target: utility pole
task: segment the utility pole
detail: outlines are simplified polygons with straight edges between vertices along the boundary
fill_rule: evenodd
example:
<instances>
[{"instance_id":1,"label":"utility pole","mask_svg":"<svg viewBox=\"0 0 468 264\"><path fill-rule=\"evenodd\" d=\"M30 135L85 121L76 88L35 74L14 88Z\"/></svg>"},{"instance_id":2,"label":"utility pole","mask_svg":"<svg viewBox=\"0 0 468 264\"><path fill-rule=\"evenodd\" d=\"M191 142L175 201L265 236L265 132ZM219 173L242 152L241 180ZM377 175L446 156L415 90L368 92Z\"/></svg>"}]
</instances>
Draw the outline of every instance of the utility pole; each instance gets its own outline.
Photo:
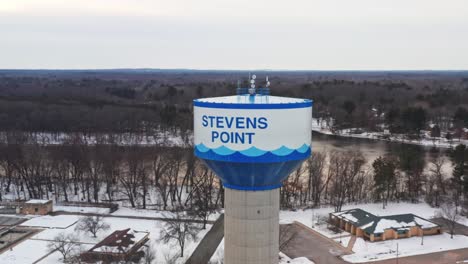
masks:
<instances>
[{"instance_id":1,"label":"utility pole","mask_svg":"<svg viewBox=\"0 0 468 264\"><path fill-rule=\"evenodd\" d=\"M422 237L421 241L421 245L424 245L424 231L425 230L421 229L422 230L422 234L421 239Z\"/></svg>"},{"instance_id":2,"label":"utility pole","mask_svg":"<svg viewBox=\"0 0 468 264\"><path fill-rule=\"evenodd\" d=\"M314 221L315 216L314 218L314 209L312 209L312 228L316 227L315 226Z\"/></svg>"},{"instance_id":3,"label":"utility pole","mask_svg":"<svg viewBox=\"0 0 468 264\"><path fill-rule=\"evenodd\" d=\"M398 247L398 242L396 245L397 249L396 247L396 264L398 264L398 255L399 251L398 253L399 248Z\"/></svg>"}]
</instances>

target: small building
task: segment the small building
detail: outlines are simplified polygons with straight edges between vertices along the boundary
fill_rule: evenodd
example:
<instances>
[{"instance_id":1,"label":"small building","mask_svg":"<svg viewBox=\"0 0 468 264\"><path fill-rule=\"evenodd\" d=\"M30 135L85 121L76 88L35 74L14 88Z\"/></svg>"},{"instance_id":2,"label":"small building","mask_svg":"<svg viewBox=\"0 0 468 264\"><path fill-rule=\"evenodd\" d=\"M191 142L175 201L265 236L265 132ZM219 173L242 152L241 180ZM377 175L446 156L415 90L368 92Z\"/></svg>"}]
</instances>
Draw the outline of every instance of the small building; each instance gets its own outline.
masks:
<instances>
[{"instance_id":1,"label":"small building","mask_svg":"<svg viewBox=\"0 0 468 264\"><path fill-rule=\"evenodd\" d=\"M19 205L19 212L20 214L41 215L46 215L51 212L53 211L53 204L52 200L35 199L31 199Z\"/></svg>"},{"instance_id":2,"label":"small building","mask_svg":"<svg viewBox=\"0 0 468 264\"><path fill-rule=\"evenodd\" d=\"M149 232L140 232L129 229L115 231L100 242L87 251L81 254L80 257L82 261L90 263L101 262L105 264L123 261L127 262L132 261L137 262L145 254L139 250L149 239Z\"/></svg>"},{"instance_id":3,"label":"small building","mask_svg":"<svg viewBox=\"0 0 468 264\"><path fill-rule=\"evenodd\" d=\"M362 237L371 241L382 241L391 239L410 238L408 237L441 234L441 226L428 220L413 214L406 214L383 216L377 216L358 208L329 214L329 222L334 225L358 237Z\"/></svg>"},{"instance_id":4,"label":"small building","mask_svg":"<svg viewBox=\"0 0 468 264\"><path fill-rule=\"evenodd\" d=\"M462 138L466 140L468 140L468 128L463 128Z\"/></svg>"}]
</instances>

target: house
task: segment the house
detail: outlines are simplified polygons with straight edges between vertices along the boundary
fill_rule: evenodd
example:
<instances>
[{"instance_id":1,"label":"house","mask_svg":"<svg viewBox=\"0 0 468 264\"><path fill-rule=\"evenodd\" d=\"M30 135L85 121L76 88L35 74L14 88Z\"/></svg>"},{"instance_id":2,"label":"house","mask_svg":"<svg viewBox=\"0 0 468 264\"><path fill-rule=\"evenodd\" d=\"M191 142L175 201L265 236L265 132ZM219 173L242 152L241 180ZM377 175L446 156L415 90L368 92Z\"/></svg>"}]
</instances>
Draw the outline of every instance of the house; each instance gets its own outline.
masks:
<instances>
[{"instance_id":1,"label":"house","mask_svg":"<svg viewBox=\"0 0 468 264\"><path fill-rule=\"evenodd\" d=\"M103 263L112 263L122 261L128 262L129 261L136 261L144 255L144 253L138 251L149 239L149 232L141 232L132 230L129 228L122 230L117 230L105 238L90 249L79 256L83 262L94 263L100 261Z\"/></svg>"},{"instance_id":2,"label":"house","mask_svg":"<svg viewBox=\"0 0 468 264\"><path fill-rule=\"evenodd\" d=\"M376 216L368 212L358 208L339 212L331 213L329 215L329 222L334 225L358 237L362 237L371 241L380 241L392 239L409 238L409 237L441 234L441 226L421 217L411 214L406 214L383 216Z\"/></svg>"},{"instance_id":3,"label":"house","mask_svg":"<svg viewBox=\"0 0 468 264\"><path fill-rule=\"evenodd\" d=\"M22 214L42 215L46 215L51 212L53 211L53 204L52 200L35 199L31 199L19 205L19 213Z\"/></svg>"}]
</instances>

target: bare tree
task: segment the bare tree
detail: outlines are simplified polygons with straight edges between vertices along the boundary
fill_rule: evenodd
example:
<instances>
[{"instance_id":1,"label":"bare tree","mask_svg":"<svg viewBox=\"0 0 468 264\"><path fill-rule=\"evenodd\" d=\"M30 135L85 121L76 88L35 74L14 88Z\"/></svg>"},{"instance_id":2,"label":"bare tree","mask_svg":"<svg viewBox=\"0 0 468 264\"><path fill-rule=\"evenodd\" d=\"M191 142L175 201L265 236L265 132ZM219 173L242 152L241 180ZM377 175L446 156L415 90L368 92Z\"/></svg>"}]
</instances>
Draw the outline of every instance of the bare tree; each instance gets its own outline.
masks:
<instances>
[{"instance_id":1,"label":"bare tree","mask_svg":"<svg viewBox=\"0 0 468 264\"><path fill-rule=\"evenodd\" d=\"M94 236L92 237L97 237L97 233L101 230L105 231L109 229L110 227L108 224L103 221L103 217L101 216L86 216L82 218L81 218L78 223L74 230L78 231L83 230L92 234Z\"/></svg>"},{"instance_id":2,"label":"bare tree","mask_svg":"<svg viewBox=\"0 0 468 264\"><path fill-rule=\"evenodd\" d=\"M332 179L331 178L330 194L331 204L334 206L335 212L340 211L347 198L349 200L353 195L352 191L354 190L353 186L356 184L356 180L362 172L362 168L365 163L365 160L361 152L335 152L330 154L330 165L329 169Z\"/></svg>"},{"instance_id":3,"label":"bare tree","mask_svg":"<svg viewBox=\"0 0 468 264\"><path fill-rule=\"evenodd\" d=\"M138 199L139 191L141 184L141 180L143 173L145 178L147 173L143 158L139 150L136 146L132 146L131 148L127 150L124 160L124 165L126 169L124 175L121 175L119 179L123 188L123 193L127 196L133 209L136 205L136 200Z\"/></svg>"},{"instance_id":4,"label":"bare tree","mask_svg":"<svg viewBox=\"0 0 468 264\"><path fill-rule=\"evenodd\" d=\"M214 190L214 180L215 176L213 172L205 166L202 166L201 171L193 175L195 175L192 180L193 182L192 191L190 194L191 198L190 198L193 202L191 210L197 217L203 220L203 229L206 229L206 226L209 216L215 211L216 207L213 202Z\"/></svg>"},{"instance_id":5,"label":"bare tree","mask_svg":"<svg viewBox=\"0 0 468 264\"><path fill-rule=\"evenodd\" d=\"M52 241L48 242L47 246L49 250L53 251L57 251L62 255L63 261L63 262L67 262L71 261L74 256L80 253L81 249L80 245L75 241L78 241L77 237L72 234L65 234L63 231L56 236L54 238Z\"/></svg>"},{"instance_id":6,"label":"bare tree","mask_svg":"<svg viewBox=\"0 0 468 264\"><path fill-rule=\"evenodd\" d=\"M324 179L324 174L323 172L325 168L327 153L316 152L306 161L307 167L307 176L308 178L307 183L308 187L307 192L307 198L312 201L314 206L320 205L322 193L326 185L328 185L330 178Z\"/></svg>"},{"instance_id":7,"label":"bare tree","mask_svg":"<svg viewBox=\"0 0 468 264\"><path fill-rule=\"evenodd\" d=\"M199 229L198 225L192 222L188 219L184 219L185 214L182 212L176 212L173 219L166 221L165 226L161 231L160 239L165 243L175 240L178 244L180 248L180 257L184 256L185 243L190 240L194 241L196 240Z\"/></svg>"},{"instance_id":8,"label":"bare tree","mask_svg":"<svg viewBox=\"0 0 468 264\"><path fill-rule=\"evenodd\" d=\"M452 202L448 202L441 205L441 209L439 213L441 217L443 217L444 220L448 228L451 235L451 238L453 238L454 232L457 222L460 218L460 214L459 214L457 206L453 203Z\"/></svg>"}]
</instances>

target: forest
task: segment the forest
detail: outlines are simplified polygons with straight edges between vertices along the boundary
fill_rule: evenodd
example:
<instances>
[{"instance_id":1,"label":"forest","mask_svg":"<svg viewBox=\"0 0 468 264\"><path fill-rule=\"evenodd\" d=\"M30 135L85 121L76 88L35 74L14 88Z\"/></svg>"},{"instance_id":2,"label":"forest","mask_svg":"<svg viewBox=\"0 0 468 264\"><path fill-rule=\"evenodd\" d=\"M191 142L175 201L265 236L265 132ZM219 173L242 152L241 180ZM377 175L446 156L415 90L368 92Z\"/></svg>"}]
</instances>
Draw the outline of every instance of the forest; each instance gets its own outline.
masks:
<instances>
[{"instance_id":1,"label":"forest","mask_svg":"<svg viewBox=\"0 0 468 264\"><path fill-rule=\"evenodd\" d=\"M240 86L247 86L248 72L234 71L174 71L152 70L78 71L26 71L2 70L0 74L0 127L2 131L111 133L135 132L140 133L152 133L156 130L169 129L192 130L192 100L196 98L230 95L234 94L239 81ZM315 118L333 119L334 129L351 128L361 128L370 131L378 131L386 127L392 132L418 136L418 131L425 128L430 124L435 125L442 131L453 130L455 134L468 125L468 72L462 72L269 72L260 72L256 73L261 78L268 76L271 83L271 95L309 98L315 101L313 114ZM258 86L263 85L259 79Z\"/></svg>"},{"instance_id":2,"label":"forest","mask_svg":"<svg viewBox=\"0 0 468 264\"><path fill-rule=\"evenodd\" d=\"M177 71L155 71L0 71L0 131L3 135L0 147L0 199L50 198L57 202L80 201L92 203L118 201L132 207L166 210L188 209L206 219L210 213L223 207L223 188L213 173L194 157L190 135L192 127L192 100L198 97L232 95L239 80L246 85L248 72ZM416 136L431 123L445 130L468 127L468 72L259 72L259 76L268 75L272 85L272 94L314 99L313 115L318 118L332 118L336 128L357 127L373 131L386 128ZM428 166L419 147L402 145L400 150L391 155L383 156L368 162L359 151L330 151L316 152L288 178L281 189L281 208L302 208L332 205L338 212L345 203L370 202L381 202L384 207L389 201L426 202L436 207L445 201L452 201L466 210L468 198L468 148L462 144L448 151L436 150ZM119 145L114 137L128 134L150 136L162 131L183 136L182 143L175 145L167 144L167 137L148 145L130 139ZM32 138L35 134L44 132L64 136L63 140L56 144L45 144ZM454 172L448 176L441 168L447 156ZM97 137L93 145L82 140L89 134ZM96 135L112 135L103 138Z\"/></svg>"}]
</instances>

